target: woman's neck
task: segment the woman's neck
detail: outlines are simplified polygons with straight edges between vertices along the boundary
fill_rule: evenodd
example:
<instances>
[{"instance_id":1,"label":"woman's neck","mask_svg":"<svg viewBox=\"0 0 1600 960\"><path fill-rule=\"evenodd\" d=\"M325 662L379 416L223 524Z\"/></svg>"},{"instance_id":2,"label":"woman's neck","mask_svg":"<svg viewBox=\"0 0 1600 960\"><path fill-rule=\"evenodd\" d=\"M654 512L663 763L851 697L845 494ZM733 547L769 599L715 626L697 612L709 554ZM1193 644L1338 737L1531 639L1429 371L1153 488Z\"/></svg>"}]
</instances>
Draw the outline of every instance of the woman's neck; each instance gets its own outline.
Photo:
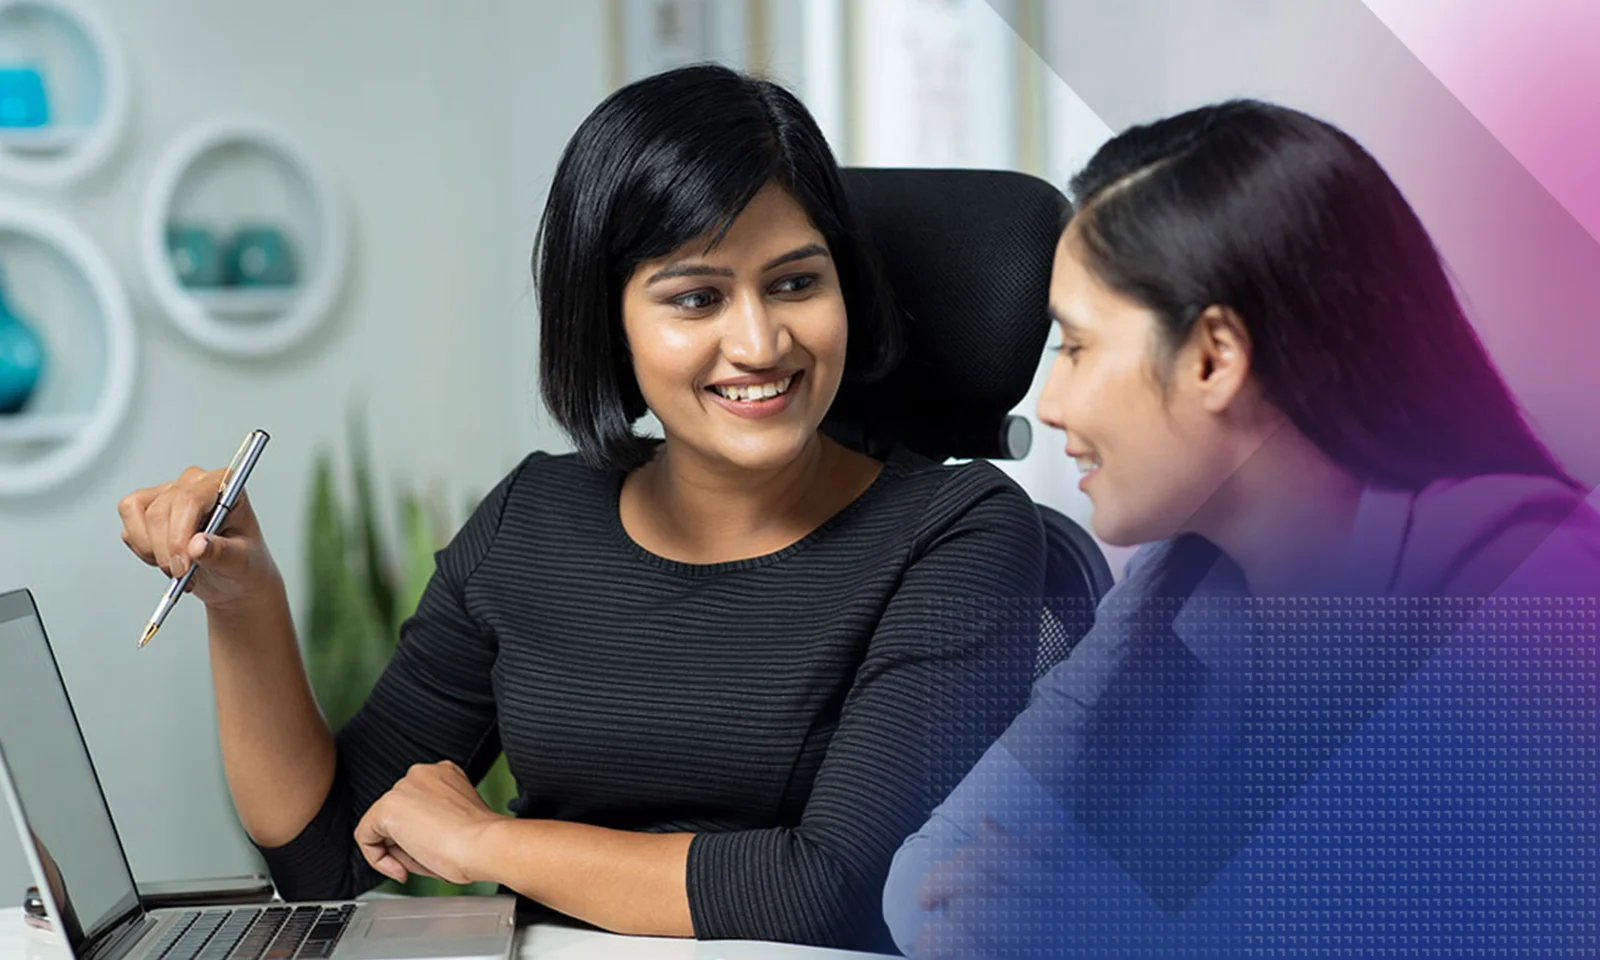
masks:
<instances>
[{"instance_id":1,"label":"woman's neck","mask_svg":"<svg viewBox=\"0 0 1600 960\"><path fill-rule=\"evenodd\" d=\"M1330 459L1287 422L1250 453L1207 505L1194 531L1212 541L1240 567L1254 596L1318 595L1335 590L1350 558L1350 547L1364 484Z\"/></svg>"},{"instance_id":2,"label":"woman's neck","mask_svg":"<svg viewBox=\"0 0 1600 960\"><path fill-rule=\"evenodd\" d=\"M805 536L861 494L877 475L880 463L851 452L819 433L790 462L767 470L755 471L704 458L667 440L652 461L627 477L621 509L624 526L638 543L655 553L687 562L710 563L767 555Z\"/></svg>"}]
</instances>

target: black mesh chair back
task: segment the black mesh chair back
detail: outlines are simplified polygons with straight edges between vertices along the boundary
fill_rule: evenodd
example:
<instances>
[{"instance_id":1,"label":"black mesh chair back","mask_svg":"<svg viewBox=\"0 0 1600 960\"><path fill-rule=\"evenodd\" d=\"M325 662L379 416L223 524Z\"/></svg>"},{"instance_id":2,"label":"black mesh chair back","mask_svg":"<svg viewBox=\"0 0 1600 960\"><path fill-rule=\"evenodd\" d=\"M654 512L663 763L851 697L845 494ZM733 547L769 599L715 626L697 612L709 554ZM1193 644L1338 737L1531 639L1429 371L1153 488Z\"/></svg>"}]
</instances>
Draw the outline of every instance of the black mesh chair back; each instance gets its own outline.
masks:
<instances>
[{"instance_id":1,"label":"black mesh chair back","mask_svg":"<svg viewBox=\"0 0 1600 960\"><path fill-rule=\"evenodd\" d=\"M846 168L845 188L880 258L905 323L906 358L892 374L874 384L843 384L823 428L853 448L878 455L896 441L938 461L953 458L1015 459L1026 455L1032 440L1028 420L1010 415L1029 390L1049 333L1048 290L1055 245L1071 209L1063 194L1045 180L1019 173L999 171ZM1038 666L1040 674L1064 657L1093 622L1093 607L1110 587L1111 573L1103 555L1087 532L1057 511L1041 506L1048 556Z\"/></svg>"}]
</instances>

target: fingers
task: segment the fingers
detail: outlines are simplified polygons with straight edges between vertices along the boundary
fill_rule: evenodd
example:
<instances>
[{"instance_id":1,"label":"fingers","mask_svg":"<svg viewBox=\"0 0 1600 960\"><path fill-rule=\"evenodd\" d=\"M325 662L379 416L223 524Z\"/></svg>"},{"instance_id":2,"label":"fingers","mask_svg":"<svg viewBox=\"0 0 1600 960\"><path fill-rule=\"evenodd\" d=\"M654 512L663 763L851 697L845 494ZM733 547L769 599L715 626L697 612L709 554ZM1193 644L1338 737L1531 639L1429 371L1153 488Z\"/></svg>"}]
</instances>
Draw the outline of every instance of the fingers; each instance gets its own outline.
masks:
<instances>
[{"instance_id":1,"label":"fingers","mask_svg":"<svg viewBox=\"0 0 1600 960\"><path fill-rule=\"evenodd\" d=\"M135 496L138 500L136 524L142 531L139 548L151 557L151 562L169 576L172 575L171 559L173 550L169 530L174 497L181 496L180 481L174 481L145 490Z\"/></svg>"},{"instance_id":2,"label":"fingers","mask_svg":"<svg viewBox=\"0 0 1600 960\"><path fill-rule=\"evenodd\" d=\"M391 845L389 849L390 856L398 862L408 873L426 876L437 876L400 847Z\"/></svg>"},{"instance_id":3,"label":"fingers","mask_svg":"<svg viewBox=\"0 0 1600 960\"><path fill-rule=\"evenodd\" d=\"M216 500L221 471L206 471L191 466L174 481L133 492L119 502L118 511L123 523L122 540L134 554L146 563L156 566L170 576L182 576L201 551L195 540Z\"/></svg>"},{"instance_id":4,"label":"fingers","mask_svg":"<svg viewBox=\"0 0 1600 960\"><path fill-rule=\"evenodd\" d=\"M354 838L364 859L381 874L403 885L412 874L442 878L441 873L426 866L397 843L384 826L389 816L393 791L371 807L354 830Z\"/></svg>"},{"instance_id":5,"label":"fingers","mask_svg":"<svg viewBox=\"0 0 1600 960\"><path fill-rule=\"evenodd\" d=\"M379 804L375 804L359 822L354 832L354 838L363 857L376 871L399 883L405 883L408 875L406 867L391 851L388 839L379 826L380 820L378 814Z\"/></svg>"},{"instance_id":6,"label":"fingers","mask_svg":"<svg viewBox=\"0 0 1600 960\"><path fill-rule=\"evenodd\" d=\"M391 853L386 846L378 855L371 855L364 847L362 852L371 866L383 875L401 884L407 883L409 876L408 872L400 860Z\"/></svg>"},{"instance_id":7,"label":"fingers","mask_svg":"<svg viewBox=\"0 0 1600 960\"><path fill-rule=\"evenodd\" d=\"M181 576L193 560L191 544L199 535L203 505L193 496L183 496L176 499L168 516L168 553L172 576ZM213 506L208 503L205 507Z\"/></svg>"},{"instance_id":8,"label":"fingers","mask_svg":"<svg viewBox=\"0 0 1600 960\"><path fill-rule=\"evenodd\" d=\"M155 558L156 565L167 575L171 577L171 551L168 533L169 522L172 505L170 490L164 490L151 501L146 509L145 516L145 525L149 540L149 547Z\"/></svg>"},{"instance_id":9,"label":"fingers","mask_svg":"<svg viewBox=\"0 0 1600 960\"><path fill-rule=\"evenodd\" d=\"M156 494L154 488L147 488L128 495L118 503L118 513L123 522L122 540L134 554L147 564L156 566L156 557L151 548L145 518L147 507Z\"/></svg>"}]
</instances>

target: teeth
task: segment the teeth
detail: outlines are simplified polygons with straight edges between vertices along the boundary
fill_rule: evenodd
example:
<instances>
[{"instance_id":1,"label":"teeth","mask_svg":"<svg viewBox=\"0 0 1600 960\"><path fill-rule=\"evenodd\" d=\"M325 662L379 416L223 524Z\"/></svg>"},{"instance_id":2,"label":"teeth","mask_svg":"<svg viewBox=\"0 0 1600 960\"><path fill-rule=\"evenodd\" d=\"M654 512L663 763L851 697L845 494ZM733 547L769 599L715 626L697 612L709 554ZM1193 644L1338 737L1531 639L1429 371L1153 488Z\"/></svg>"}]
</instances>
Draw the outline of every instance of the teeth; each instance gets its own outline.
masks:
<instances>
[{"instance_id":1,"label":"teeth","mask_svg":"<svg viewBox=\"0 0 1600 960\"><path fill-rule=\"evenodd\" d=\"M790 376L778 381L746 386L715 386L713 389L726 398L738 401L749 402L772 398L786 392L794 377Z\"/></svg>"},{"instance_id":2,"label":"teeth","mask_svg":"<svg viewBox=\"0 0 1600 960\"><path fill-rule=\"evenodd\" d=\"M1075 458L1077 466L1081 472L1088 473L1099 468L1100 464L1098 459L1092 456L1080 456Z\"/></svg>"}]
</instances>

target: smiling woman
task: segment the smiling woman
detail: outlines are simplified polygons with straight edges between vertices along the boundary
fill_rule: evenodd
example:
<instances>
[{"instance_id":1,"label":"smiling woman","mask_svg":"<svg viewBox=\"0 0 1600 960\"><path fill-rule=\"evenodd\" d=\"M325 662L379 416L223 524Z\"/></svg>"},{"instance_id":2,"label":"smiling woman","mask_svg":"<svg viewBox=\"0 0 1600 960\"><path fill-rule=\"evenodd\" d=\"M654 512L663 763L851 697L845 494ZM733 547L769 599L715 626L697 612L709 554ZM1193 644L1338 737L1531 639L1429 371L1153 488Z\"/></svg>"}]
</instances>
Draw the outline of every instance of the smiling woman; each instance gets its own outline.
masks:
<instances>
[{"instance_id":1,"label":"smiling woman","mask_svg":"<svg viewBox=\"0 0 1600 960\"><path fill-rule=\"evenodd\" d=\"M891 946L877 904L892 853L1023 705L1034 660L1044 557L1041 523L1029 497L989 463L943 466L896 447L880 461L832 442L818 429L844 380L882 375L899 354L896 317L854 223L833 157L805 108L783 88L717 67L691 67L642 80L608 97L575 133L556 171L537 246L543 398L578 450L563 456L533 453L492 492L446 549L390 664L363 707L335 736L308 695L281 582L245 500L218 537L194 536L216 476L199 470L123 500L124 538L137 555L168 572L200 562L194 592L207 606L224 762L238 813L286 897L341 898L417 870L457 882L492 881L523 895L531 913L552 910L611 930L643 934L781 940L861 948ZM509 818L488 811L471 787L503 750L520 789ZM648 409L663 425L664 440L642 438L633 425Z\"/></svg>"}]
</instances>

